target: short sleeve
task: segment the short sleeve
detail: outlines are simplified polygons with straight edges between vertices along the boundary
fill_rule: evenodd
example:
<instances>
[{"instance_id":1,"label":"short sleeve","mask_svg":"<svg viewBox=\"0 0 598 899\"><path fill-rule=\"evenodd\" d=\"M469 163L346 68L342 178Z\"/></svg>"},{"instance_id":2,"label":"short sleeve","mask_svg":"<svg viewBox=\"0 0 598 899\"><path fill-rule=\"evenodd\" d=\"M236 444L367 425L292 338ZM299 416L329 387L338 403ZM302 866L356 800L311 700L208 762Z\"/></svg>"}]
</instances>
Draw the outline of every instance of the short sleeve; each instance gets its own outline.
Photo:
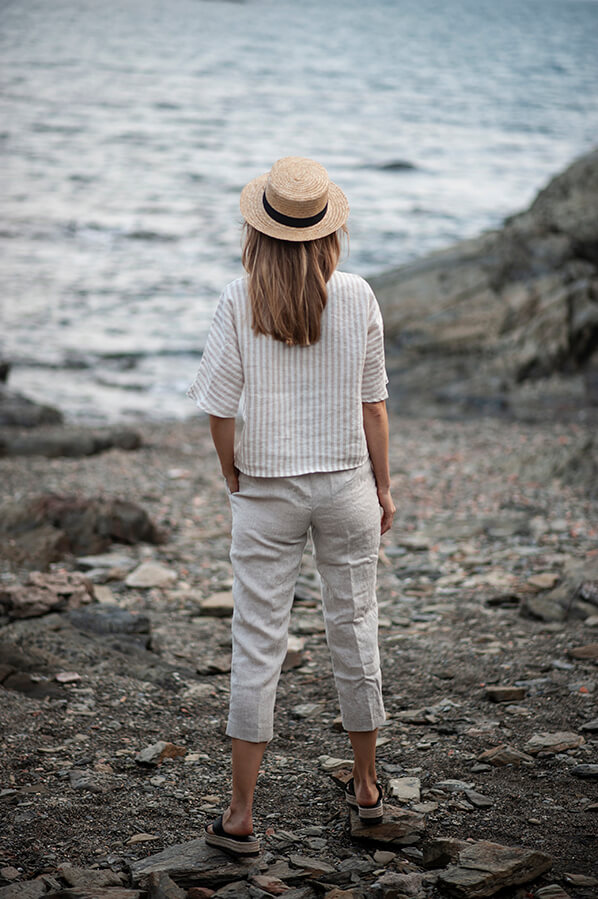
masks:
<instances>
[{"instance_id":1,"label":"short sleeve","mask_svg":"<svg viewBox=\"0 0 598 899\"><path fill-rule=\"evenodd\" d=\"M201 410L211 415L224 418L236 417L244 383L243 368L240 354L232 300L225 291L221 296L208 335L197 375L187 391L187 396L193 399Z\"/></svg>"},{"instance_id":2,"label":"short sleeve","mask_svg":"<svg viewBox=\"0 0 598 899\"><path fill-rule=\"evenodd\" d=\"M362 380L362 389L361 396L362 402L372 403L384 400L389 396L386 386L388 379L385 366L384 337L382 315L377 301L373 293L370 293L370 302L368 320L367 345Z\"/></svg>"}]
</instances>

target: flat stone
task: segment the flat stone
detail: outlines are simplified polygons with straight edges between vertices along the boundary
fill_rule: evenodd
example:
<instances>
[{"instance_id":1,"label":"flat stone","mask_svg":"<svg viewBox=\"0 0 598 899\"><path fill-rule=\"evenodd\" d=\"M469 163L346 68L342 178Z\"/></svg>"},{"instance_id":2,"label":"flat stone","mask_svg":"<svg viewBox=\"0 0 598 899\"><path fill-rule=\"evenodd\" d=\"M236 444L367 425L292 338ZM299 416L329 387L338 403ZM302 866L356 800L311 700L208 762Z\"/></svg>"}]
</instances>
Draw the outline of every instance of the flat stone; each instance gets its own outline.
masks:
<instances>
[{"instance_id":1,"label":"flat stone","mask_svg":"<svg viewBox=\"0 0 598 899\"><path fill-rule=\"evenodd\" d=\"M526 883L535 879L552 867L552 858L544 852L517 847L510 847L487 841L480 841L469 845L459 852L457 861L439 874L438 885L445 888L448 892L459 897L485 897L493 895L502 889Z\"/></svg>"},{"instance_id":2,"label":"flat stone","mask_svg":"<svg viewBox=\"0 0 598 899\"><path fill-rule=\"evenodd\" d=\"M408 899L416 899L416 897L425 897L424 880L427 875L421 873L413 872L408 874L392 872L387 872L380 877L373 885L372 890L376 890L375 895L380 896L384 899L395 899L395 897L408 897Z\"/></svg>"},{"instance_id":3,"label":"flat stone","mask_svg":"<svg viewBox=\"0 0 598 899\"><path fill-rule=\"evenodd\" d=\"M116 605L105 605L100 604L89 607L70 610L67 614L68 619L74 626L80 630L101 635L114 634L137 634L144 635L150 633L150 620L148 615L129 611Z\"/></svg>"},{"instance_id":4,"label":"flat stone","mask_svg":"<svg viewBox=\"0 0 598 899\"><path fill-rule=\"evenodd\" d=\"M133 588L145 589L170 586L177 580L177 573L173 570L155 561L144 561L128 575L125 581L126 586Z\"/></svg>"},{"instance_id":5,"label":"flat stone","mask_svg":"<svg viewBox=\"0 0 598 899\"><path fill-rule=\"evenodd\" d=\"M37 879L32 881L22 881L4 886L0 888L0 899L37 899L46 893L46 887L42 880Z\"/></svg>"},{"instance_id":6,"label":"flat stone","mask_svg":"<svg viewBox=\"0 0 598 899\"><path fill-rule=\"evenodd\" d=\"M598 886L598 877L592 875L588 875L575 873L571 873L565 872L565 880L571 884L582 888Z\"/></svg>"},{"instance_id":7,"label":"flat stone","mask_svg":"<svg viewBox=\"0 0 598 899\"><path fill-rule=\"evenodd\" d=\"M325 755L318 757L319 766L325 771L330 772L335 771L335 769L347 767L352 768L353 763L353 759L341 759Z\"/></svg>"},{"instance_id":8,"label":"flat stone","mask_svg":"<svg viewBox=\"0 0 598 899\"><path fill-rule=\"evenodd\" d=\"M281 895L289 890L289 885L279 878L262 874L258 874L251 877L251 882L262 890L272 895Z\"/></svg>"},{"instance_id":9,"label":"flat stone","mask_svg":"<svg viewBox=\"0 0 598 899\"><path fill-rule=\"evenodd\" d=\"M216 593L207 598L200 601L199 606L199 611L201 615L216 617L231 617L234 610L233 595L231 591L225 591Z\"/></svg>"},{"instance_id":10,"label":"flat stone","mask_svg":"<svg viewBox=\"0 0 598 899\"><path fill-rule=\"evenodd\" d=\"M566 617L566 613L565 609L557 599L553 599L551 594L539 594L525 597L520 606L520 614L524 617L540 620L546 622L560 622L564 621Z\"/></svg>"},{"instance_id":11,"label":"flat stone","mask_svg":"<svg viewBox=\"0 0 598 899\"><path fill-rule=\"evenodd\" d=\"M535 754L541 752L548 752L552 753L563 752L569 749L577 748L586 742L583 736L570 732L560 732L550 733L544 732L535 734L528 740L524 747L527 752L531 754Z\"/></svg>"},{"instance_id":12,"label":"flat stone","mask_svg":"<svg viewBox=\"0 0 598 899\"><path fill-rule=\"evenodd\" d=\"M557 883L544 886L534 892L534 899L570 899L569 894Z\"/></svg>"},{"instance_id":13,"label":"flat stone","mask_svg":"<svg viewBox=\"0 0 598 899\"><path fill-rule=\"evenodd\" d=\"M578 778L592 780L598 780L598 764L587 763L578 765L570 769L569 773Z\"/></svg>"},{"instance_id":14,"label":"flat stone","mask_svg":"<svg viewBox=\"0 0 598 899\"><path fill-rule=\"evenodd\" d=\"M130 556L121 553L113 552L82 556L77 559L77 567L85 571L92 569L110 569L117 568L129 571L136 567L138 561Z\"/></svg>"},{"instance_id":15,"label":"flat stone","mask_svg":"<svg viewBox=\"0 0 598 899\"><path fill-rule=\"evenodd\" d=\"M232 654L228 652L208 658L197 664L196 669L197 673L206 676L229 673L231 671L232 659Z\"/></svg>"},{"instance_id":16,"label":"flat stone","mask_svg":"<svg viewBox=\"0 0 598 899\"><path fill-rule=\"evenodd\" d=\"M148 899L186 899L187 895L187 891L179 887L170 877L165 871L153 872L143 877L140 884L148 894Z\"/></svg>"},{"instance_id":17,"label":"flat stone","mask_svg":"<svg viewBox=\"0 0 598 899\"><path fill-rule=\"evenodd\" d=\"M290 864L307 872L312 876L317 876L335 873L336 869L333 865L327 863L320 859L305 856L298 854L291 854L289 857Z\"/></svg>"},{"instance_id":18,"label":"flat stone","mask_svg":"<svg viewBox=\"0 0 598 899\"><path fill-rule=\"evenodd\" d=\"M100 793L104 791L101 785L92 773L81 769L71 769L69 772L69 779L71 787L76 790L87 790L93 792Z\"/></svg>"},{"instance_id":19,"label":"flat stone","mask_svg":"<svg viewBox=\"0 0 598 899\"><path fill-rule=\"evenodd\" d=\"M510 765L518 766L524 764L533 764L534 760L529 754L522 752L507 744L501 744L481 753L478 757L478 761L486 762L496 767Z\"/></svg>"},{"instance_id":20,"label":"flat stone","mask_svg":"<svg viewBox=\"0 0 598 899\"><path fill-rule=\"evenodd\" d=\"M526 691L524 687L508 686L486 686L486 697L490 700L497 703L504 702L510 702L525 699Z\"/></svg>"},{"instance_id":21,"label":"flat stone","mask_svg":"<svg viewBox=\"0 0 598 899\"><path fill-rule=\"evenodd\" d=\"M187 752L186 748L166 741L159 741L146 747L135 756L135 760L138 764L151 766L155 767L161 764L165 758L175 758L184 756Z\"/></svg>"},{"instance_id":22,"label":"flat stone","mask_svg":"<svg viewBox=\"0 0 598 899\"><path fill-rule=\"evenodd\" d=\"M389 793L392 798L407 802L412 800L419 801L421 793L421 782L419 778L414 776L405 776L407 777L394 778L389 781Z\"/></svg>"},{"instance_id":23,"label":"flat stone","mask_svg":"<svg viewBox=\"0 0 598 899\"><path fill-rule=\"evenodd\" d=\"M455 779L445 779L445 780L435 783L433 788L442 790L446 792L462 792L473 789L474 785L473 783L463 781Z\"/></svg>"},{"instance_id":24,"label":"flat stone","mask_svg":"<svg viewBox=\"0 0 598 899\"><path fill-rule=\"evenodd\" d=\"M350 808L351 838L390 845L403 846L413 845L421 840L425 827L424 817L417 813L384 803L384 820L378 825L368 825L361 822L356 812Z\"/></svg>"},{"instance_id":25,"label":"flat stone","mask_svg":"<svg viewBox=\"0 0 598 899\"><path fill-rule=\"evenodd\" d=\"M130 867L133 884L138 885L142 876L163 871L183 886L193 886L193 880L201 879L203 886L217 887L226 884L236 879L245 877L247 872L252 866L248 860L237 861L229 858L222 852L206 844L202 836L186 843L175 844L158 853L133 862Z\"/></svg>"},{"instance_id":26,"label":"flat stone","mask_svg":"<svg viewBox=\"0 0 598 899\"><path fill-rule=\"evenodd\" d=\"M89 888L83 887L73 887L69 888L61 889L59 893L49 894L49 899L54 895L58 895L60 899L140 899L145 895L141 890L133 889L110 887L93 887Z\"/></svg>"},{"instance_id":27,"label":"flat stone","mask_svg":"<svg viewBox=\"0 0 598 899\"><path fill-rule=\"evenodd\" d=\"M379 865L386 866L396 857L396 853L391 851L383 850L376 850L373 854L374 861Z\"/></svg>"},{"instance_id":28,"label":"flat stone","mask_svg":"<svg viewBox=\"0 0 598 899\"><path fill-rule=\"evenodd\" d=\"M465 841L450 837L448 838L436 838L425 844L423 848L423 857L422 862L425 868L441 868L457 860L460 851L470 845Z\"/></svg>"},{"instance_id":29,"label":"flat stone","mask_svg":"<svg viewBox=\"0 0 598 899\"><path fill-rule=\"evenodd\" d=\"M85 887L89 888L94 887L123 886L122 881L116 873L110 870L98 870L78 867L65 863L58 868L58 873L66 882L68 886L77 887Z\"/></svg>"},{"instance_id":30,"label":"flat stone","mask_svg":"<svg viewBox=\"0 0 598 899\"><path fill-rule=\"evenodd\" d=\"M60 611L79 608L83 604L91 603L93 599L93 584L83 575L76 572L55 572L51 573L33 572L29 575L25 585L18 584L0 587L0 610L13 619L20 619L40 616L52 611Z\"/></svg>"},{"instance_id":31,"label":"flat stone","mask_svg":"<svg viewBox=\"0 0 598 899\"><path fill-rule=\"evenodd\" d=\"M468 802L477 808L482 808L494 806L494 800L473 790L465 790L465 796Z\"/></svg>"},{"instance_id":32,"label":"flat stone","mask_svg":"<svg viewBox=\"0 0 598 899\"><path fill-rule=\"evenodd\" d=\"M583 724L580 729L584 731L591 732L591 733L598 732L598 717Z\"/></svg>"},{"instance_id":33,"label":"flat stone","mask_svg":"<svg viewBox=\"0 0 598 899\"><path fill-rule=\"evenodd\" d=\"M580 660L594 660L598 659L598 643L591 643L583 646L575 647L569 650L569 655L573 658Z\"/></svg>"},{"instance_id":34,"label":"flat stone","mask_svg":"<svg viewBox=\"0 0 598 899\"><path fill-rule=\"evenodd\" d=\"M296 717L302 719L307 719L315 716L323 711L323 707L321 703L312 702L296 705L291 709L291 713Z\"/></svg>"},{"instance_id":35,"label":"flat stone","mask_svg":"<svg viewBox=\"0 0 598 899\"><path fill-rule=\"evenodd\" d=\"M557 584L560 579L560 575L555 572L542 572L527 578L527 584L539 590L544 590L553 588Z\"/></svg>"}]
</instances>

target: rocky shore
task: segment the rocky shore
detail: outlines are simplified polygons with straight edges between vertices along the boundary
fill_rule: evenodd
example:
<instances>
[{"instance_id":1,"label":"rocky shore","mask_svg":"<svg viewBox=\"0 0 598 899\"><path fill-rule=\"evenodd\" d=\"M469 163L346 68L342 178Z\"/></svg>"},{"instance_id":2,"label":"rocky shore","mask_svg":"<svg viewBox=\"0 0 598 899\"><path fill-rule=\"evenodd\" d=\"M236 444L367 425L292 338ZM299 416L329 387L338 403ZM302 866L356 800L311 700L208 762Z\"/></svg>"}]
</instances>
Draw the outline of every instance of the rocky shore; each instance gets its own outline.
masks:
<instances>
[{"instance_id":1,"label":"rocky shore","mask_svg":"<svg viewBox=\"0 0 598 899\"><path fill-rule=\"evenodd\" d=\"M391 385L391 473L398 512L395 527L382 541L378 585L380 649L388 720L378 736L378 771L385 793L385 820L377 828L363 828L346 807L342 791L349 774L349 742L342 730L320 609L318 578L309 546L297 586L276 712L276 733L260 771L255 816L264 851L257 860L238 862L205 845L202 827L226 807L231 774L226 726L232 604L228 502L205 420L100 430L63 424L59 411L37 406L8 389L8 364L0 369L0 899L192 899L283 895L289 899L486 897L558 899L597 895L598 779L598 397L598 153L577 162L542 191L530 210L491 233L375 279L387 327Z\"/></svg>"},{"instance_id":2,"label":"rocky shore","mask_svg":"<svg viewBox=\"0 0 598 899\"><path fill-rule=\"evenodd\" d=\"M136 452L116 448L84 458L7 457L0 460L4 523L16 503L39 510L35 526L81 537L77 543L54 541L54 562L34 557L38 544L20 523L3 533L0 644L2 789L4 820L0 842L0 896L74 897L253 896L321 897L466 896L517 895L550 899L594 895L597 818L598 501L567 475L571 452L590 436L586 424L504 422L492 416L463 421L393 417L391 454L394 491L399 509L396 527L384 540L379 573L380 641L388 722L380 732L378 756L388 811L383 827L365 832L349 814L340 791L347 774L348 742L337 721L338 707L323 630L313 558L307 550L292 615L290 649L278 692L277 731L260 773L255 828L263 837L263 853L256 863L236 863L203 844L202 827L227 805L230 771L225 727L230 656L231 572L228 556L230 513L205 422L142 427ZM16 551L29 538L29 557Z\"/></svg>"}]
</instances>

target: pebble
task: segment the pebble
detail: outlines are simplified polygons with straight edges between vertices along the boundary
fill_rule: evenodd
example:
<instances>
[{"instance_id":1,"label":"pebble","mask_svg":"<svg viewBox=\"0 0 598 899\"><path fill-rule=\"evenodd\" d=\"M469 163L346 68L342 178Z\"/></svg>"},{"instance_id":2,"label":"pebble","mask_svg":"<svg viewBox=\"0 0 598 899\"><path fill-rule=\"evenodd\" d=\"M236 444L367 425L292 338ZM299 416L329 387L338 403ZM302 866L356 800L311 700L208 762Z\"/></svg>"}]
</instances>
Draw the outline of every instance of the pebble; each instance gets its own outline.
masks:
<instances>
[{"instance_id":1,"label":"pebble","mask_svg":"<svg viewBox=\"0 0 598 899\"><path fill-rule=\"evenodd\" d=\"M179 746L167 741L159 741L150 745L139 751L135 757L135 761L139 764L149 766L159 766L166 758L175 758L184 756L187 751L185 747Z\"/></svg>"},{"instance_id":2,"label":"pebble","mask_svg":"<svg viewBox=\"0 0 598 899\"><path fill-rule=\"evenodd\" d=\"M171 586L177 579L177 573L173 570L157 562L151 561L144 561L125 578L126 587L144 589Z\"/></svg>"},{"instance_id":3,"label":"pebble","mask_svg":"<svg viewBox=\"0 0 598 899\"><path fill-rule=\"evenodd\" d=\"M217 617L231 617L233 613L234 609L233 595L231 591L225 591L216 593L209 597L200 601L199 606L199 611L201 615Z\"/></svg>"},{"instance_id":4,"label":"pebble","mask_svg":"<svg viewBox=\"0 0 598 899\"><path fill-rule=\"evenodd\" d=\"M496 703L507 702L511 702L525 698L526 692L525 687L505 686L488 686L486 689L486 694L487 698Z\"/></svg>"}]
</instances>

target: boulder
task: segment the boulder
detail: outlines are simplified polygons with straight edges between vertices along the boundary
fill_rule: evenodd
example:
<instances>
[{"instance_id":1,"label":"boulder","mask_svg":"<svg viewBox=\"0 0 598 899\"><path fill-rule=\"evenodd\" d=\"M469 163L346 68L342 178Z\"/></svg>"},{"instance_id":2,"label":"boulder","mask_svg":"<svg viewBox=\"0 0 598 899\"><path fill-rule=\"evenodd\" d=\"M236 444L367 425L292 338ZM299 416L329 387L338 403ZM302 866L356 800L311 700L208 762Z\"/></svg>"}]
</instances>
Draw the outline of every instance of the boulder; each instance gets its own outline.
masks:
<instances>
[{"instance_id":1,"label":"boulder","mask_svg":"<svg viewBox=\"0 0 598 899\"><path fill-rule=\"evenodd\" d=\"M598 149L582 157L554 179L540 193L527 211L507 219L502 228L463 242L370 279L382 309L389 352L387 362L392 387L391 398L404 412L421 406L422 400L439 411L457 406L464 410L497 412L514 411L527 402L524 412L538 415L558 398L543 390L541 403L527 401L520 385L528 380L549 378L556 373L567 381L567 398L583 405L594 402L584 390L583 371L592 368L598 341Z\"/></svg>"},{"instance_id":2,"label":"boulder","mask_svg":"<svg viewBox=\"0 0 598 899\"><path fill-rule=\"evenodd\" d=\"M51 458L64 457L80 457L94 455L113 448L128 450L138 449L141 445L141 438L139 433L130 429L114 428L98 431L86 428L63 427L59 428L38 428L32 433L20 431L14 433L6 431L0 435L0 456L28 456L37 455Z\"/></svg>"},{"instance_id":3,"label":"boulder","mask_svg":"<svg viewBox=\"0 0 598 899\"><path fill-rule=\"evenodd\" d=\"M511 847L487 841L479 841L465 847L459 851L456 862L450 865L438 875L438 885L452 895L468 899L491 896L503 889L532 881L552 867L552 858L544 852L518 847Z\"/></svg>"},{"instance_id":4,"label":"boulder","mask_svg":"<svg viewBox=\"0 0 598 899\"><path fill-rule=\"evenodd\" d=\"M63 417L61 412L57 409L48 405L38 403L15 391L10 390L5 384L8 376L9 367L8 363L2 362L0 366L0 427L32 428L41 425L62 423Z\"/></svg>"}]
</instances>

